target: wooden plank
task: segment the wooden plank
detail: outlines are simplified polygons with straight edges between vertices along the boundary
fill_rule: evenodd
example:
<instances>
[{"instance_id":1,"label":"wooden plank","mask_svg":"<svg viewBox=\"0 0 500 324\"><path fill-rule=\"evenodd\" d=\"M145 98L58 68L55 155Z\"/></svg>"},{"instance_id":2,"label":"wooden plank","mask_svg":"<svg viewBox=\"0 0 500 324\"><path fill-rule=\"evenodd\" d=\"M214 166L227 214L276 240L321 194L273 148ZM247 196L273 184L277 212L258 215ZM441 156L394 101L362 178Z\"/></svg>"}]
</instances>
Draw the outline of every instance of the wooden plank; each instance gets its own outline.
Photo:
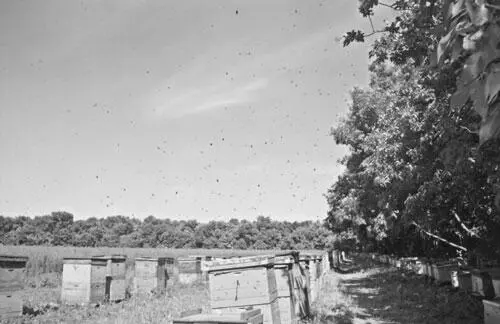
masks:
<instances>
[{"instance_id":1,"label":"wooden plank","mask_svg":"<svg viewBox=\"0 0 500 324\"><path fill-rule=\"evenodd\" d=\"M212 308L217 308L235 306L243 306L273 302L277 297L276 277L273 269L259 267L257 268L251 268L239 269L215 272L209 272L211 304Z\"/></svg>"},{"instance_id":2,"label":"wooden plank","mask_svg":"<svg viewBox=\"0 0 500 324\"><path fill-rule=\"evenodd\" d=\"M23 256L1 255L0 258L0 292L11 292L21 290L24 288L24 279L26 272L26 265L28 258Z\"/></svg>"},{"instance_id":3,"label":"wooden plank","mask_svg":"<svg viewBox=\"0 0 500 324\"><path fill-rule=\"evenodd\" d=\"M84 304L89 302L90 294L91 262L88 258L88 263L74 263L70 261L64 263L63 266L62 284L61 299L64 304Z\"/></svg>"},{"instance_id":4,"label":"wooden plank","mask_svg":"<svg viewBox=\"0 0 500 324\"><path fill-rule=\"evenodd\" d=\"M208 261L206 263L207 271L209 272L213 271L228 270L240 269L244 268L263 267L274 267L274 257L264 257L266 258L258 257L253 257L251 258L247 258L239 260L240 259L228 259Z\"/></svg>"},{"instance_id":5,"label":"wooden plank","mask_svg":"<svg viewBox=\"0 0 500 324\"><path fill-rule=\"evenodd\" d=\"M259 309L263 315L263 319L262 324L289 324L281 321L279 305L277 300L273 301L275 302L265 304L261 304L251 305L252 309ZM242 310L246 310L246 307L228 307L224 308L212 308L212 313L219 313L217 314L226 313L232 313L236 312L240 313Z\"/></svg>"},{"instance_id":6,"label":"wooden plank","mask_svg":"<svg viewBox=\"0 0 500 324\"><path fill-rule=\"evenodd\" d=\"M23 305L22 299L20 297L10 293L2 292L4 293L0 293L0 320L11 319L22 315Z\"/></svg>"}]
</instances>

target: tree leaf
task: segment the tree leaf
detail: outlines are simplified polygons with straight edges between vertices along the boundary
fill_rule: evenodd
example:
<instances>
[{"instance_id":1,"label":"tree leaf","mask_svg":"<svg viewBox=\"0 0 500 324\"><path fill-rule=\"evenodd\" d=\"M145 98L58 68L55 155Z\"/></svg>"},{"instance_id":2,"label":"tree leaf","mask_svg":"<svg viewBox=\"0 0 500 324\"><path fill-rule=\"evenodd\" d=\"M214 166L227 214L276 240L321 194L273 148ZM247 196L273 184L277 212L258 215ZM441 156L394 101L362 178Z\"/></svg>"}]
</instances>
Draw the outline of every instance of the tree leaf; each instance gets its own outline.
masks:
<instances>
[{"instance_id":1,"label":"tree leaf","mask_svg":"<svg viewBox=\"0 0 500 324\"><path fill-rule=\"evenodd\" d=\"M448 52L450 45L450 44L454 38L456 33L454 29L452 29L448 34L441 38L441 39L438 44L437 49L437 60L439 63L442 62L444 55Z\"/></svg>"},{"instance_id":2,"label":"tree leaf","mask_svg":"<svg viewBox=\"0 0 500 324\"><path fill-rule=\"evenodd\" d=\"M480 144L482 144L491 139L495 139L500 137L500 102L498 101L492 105L494 106L490 108L490 112L487 117L483 121L479 130Z\"/></svg>"},{"instance_id":3,"label":"tree leaf","mask_svg":"<svg viewBox=\"0 0 500 324\"><path fill-rule=\"evenodd\" d=\"M498 94L500 91L500 63L496 63L490 67L489 72L487 75L484 88L485 92L485 96L487 104L490 105L494 103L498 98Z\"/></svg>"},{"instance_id":4,"label":"tree leaf","mask_svg":"<svg viewBox=\"0 0 500 324\"><path fill-rule=\"evenodd\" d=\"M468 15L470 18L472 23L477 26L482 26L489 22L491 18L489 9L486 7L484 3L482 4L477 5L474 1L475 0L466 0L465 5Z\"/></svg>"},{"instance_id":5,"label":"tree leaf","mask_svg":"<svg viewBox=\"0 0 500 324\"><path fill-rule=\"evenodd\" d=\"M469 89L465 88L461 90L457 90L451 97L450 100L450 104L451 108L459 108L466 104L466 103L470 97Z\"/></svg>"}]
</instances>

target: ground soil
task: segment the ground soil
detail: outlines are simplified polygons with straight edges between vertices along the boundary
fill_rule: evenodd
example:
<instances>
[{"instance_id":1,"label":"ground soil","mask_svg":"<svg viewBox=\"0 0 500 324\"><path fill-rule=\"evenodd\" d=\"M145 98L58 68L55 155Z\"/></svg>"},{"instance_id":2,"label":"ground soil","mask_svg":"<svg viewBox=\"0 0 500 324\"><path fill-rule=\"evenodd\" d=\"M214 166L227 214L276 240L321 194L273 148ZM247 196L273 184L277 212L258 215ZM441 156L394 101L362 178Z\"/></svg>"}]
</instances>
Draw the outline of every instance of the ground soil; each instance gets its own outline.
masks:
<instances>
[{"instance_id":1,"label":"ground soil","mask_svg":"<svg viewBox=\"0 0 500 324\"><path fill-rule=\"evenodd\" d=\"M425 277L360 258L354 258L352 263L344 264L340 272L329 272L323 279L321 295L314 307L316 313L314 323L370 323L374 324L383 323L428 323L479 324L483 323L483 309L482 302L462 291L456 290L449 286L439 286L429 281Z\"/></svg>"}]
</instances>

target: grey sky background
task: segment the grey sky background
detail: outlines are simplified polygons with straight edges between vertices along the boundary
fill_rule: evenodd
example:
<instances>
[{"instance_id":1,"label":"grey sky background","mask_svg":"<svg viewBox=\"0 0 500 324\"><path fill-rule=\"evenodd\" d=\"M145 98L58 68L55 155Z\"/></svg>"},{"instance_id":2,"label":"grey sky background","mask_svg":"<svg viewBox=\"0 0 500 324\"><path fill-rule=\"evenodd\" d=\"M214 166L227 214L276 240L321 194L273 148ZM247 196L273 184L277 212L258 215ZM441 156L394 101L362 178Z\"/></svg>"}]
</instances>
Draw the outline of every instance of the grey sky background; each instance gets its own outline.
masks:
<instances>
[{"instance_id":1,"label":"grey sky background","mask_svg":"<svg viewBox=\"0 0 500 324\"><path fill-rule=\"evenodd\" d=\"M46 214L58 210L70 211L76 218L99 217L118 214L140 218L152 215L162 218L208 220L251 219L263 214L278 220L316 220L326 217L327 206L323 195L343 169L336 161L347 152L334 143L328 131L347 109L348 92L354 86L365 86L368 81L368 47L365 43L344 49L337 39L346 31L355 28L369 29L370 24L357 14L357 0L164 1L126 1L11 0L0 3L0 213L6 216Z\"/></svg>"}]
</instances>

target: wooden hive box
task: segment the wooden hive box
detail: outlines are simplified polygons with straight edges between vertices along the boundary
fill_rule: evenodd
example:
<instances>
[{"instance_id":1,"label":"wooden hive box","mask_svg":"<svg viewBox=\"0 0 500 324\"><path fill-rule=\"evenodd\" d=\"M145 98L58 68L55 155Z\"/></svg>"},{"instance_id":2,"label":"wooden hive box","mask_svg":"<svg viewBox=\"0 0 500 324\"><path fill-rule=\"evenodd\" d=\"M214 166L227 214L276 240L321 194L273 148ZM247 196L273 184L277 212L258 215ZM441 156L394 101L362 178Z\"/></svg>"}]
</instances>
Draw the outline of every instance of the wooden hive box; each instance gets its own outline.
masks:
<instances>
[{"instance_id":1,"label":"wooden hive box","mask_svg":"<svg viewBox=\"0 0 500 324\"><path fill-rule=\"evenodd\" d=\"M126 296L126 256L120 255L111 255L107 256L96 256L92 258L104 260L107 264L106 279L106 299L110 301L115 301L124 300Z\"/></svg>"},{"instance_id":2,"label":"wooden hive box","mask_svg":"<svg viewBox=\"0 0 500 324\"><path fill-rule=\"evenodd\" d=\"M435 273L434 272L435 279L437 283L450 283L452 280L451 275L451 271L457 271L458 267L458 265L454 264L436 264L434 269Z\"/></svg>"},{"instance_id":3,"label":"wooden hive box","mask_svg":"<svg viewBox=\"0 0 500 324\"><path fill-rule=\"evenodd\" d=\"M484 324L496 324L500 323L500 299L496 299L492 300L488 300L484 299L483 301L484 311Z\"/></svg>"},{"instance_id":4,"label":"wooden hive box","mask_svg":"<svg viewBox=\"0 0 500 324\"><path fill-rule=\"evenodd\" d=\"M472 294L482 296L488 299L494 299L495 293L491 276L488 269L474 269L470 272L472 273L471 277L472 281Z\"/></svg>"},{"instance_id":5,"label":"wooden hive box","mask_svg":"<svg viewBox=\"0 0 500 324\"><path fill-rule=\"evenodd\" d=\"M256 257L254 258L230 259L207 262L210 292L210 303L212 311L216 312L232 312L239 311L243 308L250 307L261 309L266 324L281 324L279 305L277 300L278 294L276 278L274 268L274 258L270 257Z\"/></svg>"},{"instance_id":6,"label":"wooden hive box","mask_svg":"<svg viewBox=\"0 0 500 324\"><path fill-rule=\"evenodd\" d=\"M23 304L21 298L14 293L24 289L24 279L28 257L20 256L0 255L0 320L12 318L22 315Z\"/></svg>"},{"instance_id":7,"label":"wooden hive box","mask_svg":"<svg viewBox=\"0 0 500 324\"><path fill-rule=\"evenodd\" d=\"M185 284L190 284L196 281L204 279L202 277L201 262L204 257L198 256L190 256L186 257L177 257L178 271L178 279L180 283Z\"/></svg>"},{"instance_id":8,"label":"wooden hive box","mask_svg":"<svg viewBox=\"0 0 500 324\"><path fill-rule=\"evenodd\" d=\"M62 284L61 301L66 304L78 304L101 303L105 301L106 297L106 284L107 264L106 260L90 258L64 258L63 263L63 271Z\"/></svg>"},{"instance_id":9,"label":"wooden hive box","mask_svg":"<svg viewBox=\"0 0 500 324\"><path fill-rule=\"evenodd\" d=\"M172 257L166 257L165 260L165 269L167 278L167 285L172 284L173 284L174 280L178 280L178 276L179 274L176 262L176 258Z\"/></svg>"},{"instance_id":10,"label":"wooden hive box","mask_svg":"<svg viewBox=\"0 0 500 324\"><path fill-rule=\"evenodd\" d=\"M201 310L192 312L188 312L181 314L182 318L173 320L173 324L242 324L263 324L263 315L260 309L253 309L251 310L242 310L237 312L229 313L219 313L201 314Z\"/></svg>"},{"instance_id":11,"label":"wooden hive box","mask_svg":"<svg viewBox=\"0 0 500 324\"><path fill-rule=\"evenodd\" d=\"M139 257L135 259L134 288L134 293L138 294L161 293L165 293L167 282L167 277L168 277L165 266L166 259L162 257L155 258L145 257Z\"/></svg>"},{"instance_id":12,"label":"wooden hive box","mask_svg":"<svg viewBox=\"0 0 500 324\"><path fill-rule=\"evenodd\" d=\"M280 312L280 316L282 323L289 323L293 324L297 323L296 308L296 303L294 291L294 284L293 269L295 265L295 260L293 256L280 256L275 258L275 265L274 267L277 285L278 301Z\"/></svg>"},{"instance_id":13,"label":"wooden hive box","mask_svg":"<svg viewBox=\"0 0 500 324\"><path fill-rule=\"evenodd\" d=\"M495 297L496 297L500 298L500 269L496 268L492 269L487 271L489 273L491 277L492 283L494 289Z\"/></svg>"}]
</instances>

